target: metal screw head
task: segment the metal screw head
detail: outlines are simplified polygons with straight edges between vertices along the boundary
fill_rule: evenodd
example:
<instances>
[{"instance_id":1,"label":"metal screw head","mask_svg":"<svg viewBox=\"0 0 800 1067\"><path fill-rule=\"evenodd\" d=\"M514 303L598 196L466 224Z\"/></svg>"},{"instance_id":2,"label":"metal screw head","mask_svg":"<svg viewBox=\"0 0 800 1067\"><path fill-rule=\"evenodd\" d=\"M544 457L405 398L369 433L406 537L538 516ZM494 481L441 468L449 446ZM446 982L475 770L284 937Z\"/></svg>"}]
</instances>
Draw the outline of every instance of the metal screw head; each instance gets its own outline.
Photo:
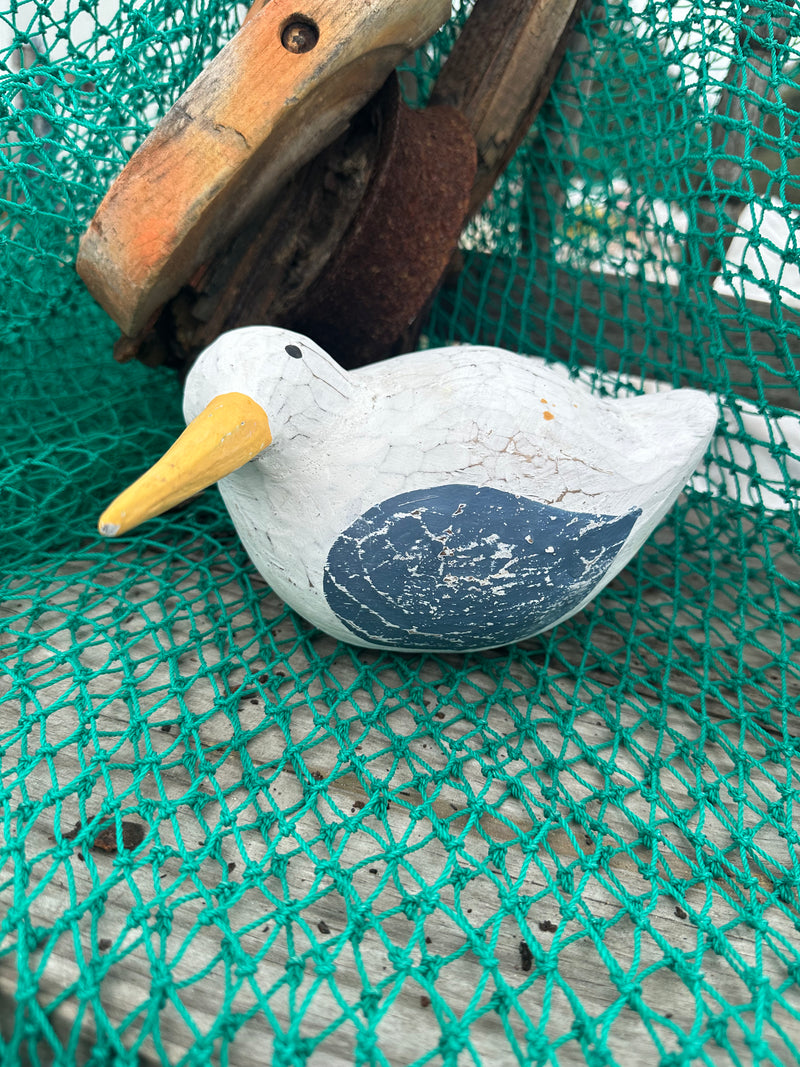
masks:
<instances>
[{"instance_id":1,"label":"metal screw head","mask_svg":"<svg viewBox=\"0 0 800 1067\"><path fill-rule=\"evenodd\" d=\"M319 37L319 33L315 25L308 21L304 21L294 18L284 27L281 37L283 48L295 54L301 54L311 51L317 44Z\"/></svg>"}]
</instances>

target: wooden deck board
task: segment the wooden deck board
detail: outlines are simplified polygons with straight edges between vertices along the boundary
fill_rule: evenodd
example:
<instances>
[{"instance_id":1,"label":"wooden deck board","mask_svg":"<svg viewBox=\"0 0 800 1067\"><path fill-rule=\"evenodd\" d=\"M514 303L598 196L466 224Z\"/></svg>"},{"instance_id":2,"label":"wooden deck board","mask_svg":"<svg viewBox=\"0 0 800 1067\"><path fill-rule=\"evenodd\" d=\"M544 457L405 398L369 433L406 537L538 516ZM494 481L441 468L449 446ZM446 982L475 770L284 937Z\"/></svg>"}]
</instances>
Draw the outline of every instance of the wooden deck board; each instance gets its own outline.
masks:
<instances>
[{"instance_id":1,"label":"wooden deck board","mask_svg":"<svg viewBox=\"0 0 800 1067\"><path fill-rule=\"evenodd\" d=\"M585 1055L570 1032L576 1012L605 1020L602 1039L619 1065L638 1064L661 1051L676 1051L696 1023L698 998L713 1009L751 1003L748 967L785 992L771 1019L800 1044L800 993L788 976L797 959L798 912L777 898L782 872L792 868L794 847L766 816L766 808L799 783L790 762L776 763L769 690L751 693L753 720L733 721L726 686L750 659L760 678L777 669L796 697L800 686L763 635L743 643L733 621L706 658L704 715L697 700L697 667L683 666L704 640L701 616L679 618L671 648L653 648L647 622L673 609L658 592L630 615L630 629L591 628L591 653L564 640L557 659L513 659L499 678L488 656L451 693L448 669L459 657L383 659L374 653L334 657L330 639L318 637L313 663L300 642L275 674L245 608L242 580L222 558L213 565L217 585L200 594L189 548L180 564L151 552L152 581L141 581L142 557L102 569L84 559L60 571L45 590L49 610L16 626L32 638L22 659L42 709L31 731L9 747L2 766L9 813L26 823L16 871L0 870L0 913L16 905L38 944L37 1001L45 1008L71 989L49 1016L63 1043L77 1030L84 1050L91 1048L99 1022L92 1010L81 1014L75 983L92 989L124 1046L131 1047L142 1028L153 983L162 971L176 987L159 1015L160 1048L148 1036L138 1052L141 1067L177 1061L212 1029L221 1007L247 1016L228 1051L229 1064L263 1063L273 1037L262 1008L312 1040L347 1013L307 1061L316 1065L352 1064L357 1044L374 1039L385 1063L403 1065L436 1050L446 1023L480 1011L457 1063L515 1064L529 1032L541 1024L563 1064L582 1064ZM147 864L90 846L106 822L101 813L143 826ZM18 984L13 952L0 956L0 1012L8 1020ZM639 976L639 1002L658 1014L650 1028L618 992L624 975ZM744 1062L752 1012L743 1011L740 1027L729 1019L726 1039ZM619 699L619 665L632 648L639 689ZM699 970L696 990L663 963L666 950ZM376 1026L358 1005L366 982L382 992ZM457 889L445 873L454 840L468 879ZM661 762L660 788L649 795L641 781L654 752ZM438 971L434 996L410 973L425 960ZM775 1063L786 1062L787 1046L775 1028L764 1034ZM402 909L422 892L432 905L419 924ZM118 599L104 594L128 583L129 614L111 616ZM20 705L8 700L0 711L3 732L14 729ZM157 585L171 566L174 596L160 605ZM288 616L272 631L271 640L290 642L294 631ZM265 619L281 617L282 607L270 594L260 604ZM364 915L363 937L355 946L347 935L358 910ZM706 947L715 930L725 931L727 957ZM85 625L72 633L63 620L80 603ZM719 802L697 805L704 784L718 787ZM658 878L683 889L679 899L653 887ZM755 902L756 929L741 920L747 900ZM717 880L701 877L710 855L717 858ZM490 1002L499 995L509 1006L505 1024ZM628 894L648 902L637 915L624 904ZM734 1062L721 1047L711 1044L715 1064ZM275 875L274 852L286 855L283 880ZM255 688L244 687L247 668L262 674ZM80 797L70 786L80 776L92 789ZM481 766L494 763L503 775L487 780ZM667 691L684 695L684 704L663 704ZM527 788L515 798L507 787L516 778ZM648 826L658 827L658 841L647 843ZM292 923L279 916L295 901ZM540 960L551 969L531 980ZM671 662L668 682L656 675Z\"/></svg>"}]
</instances>

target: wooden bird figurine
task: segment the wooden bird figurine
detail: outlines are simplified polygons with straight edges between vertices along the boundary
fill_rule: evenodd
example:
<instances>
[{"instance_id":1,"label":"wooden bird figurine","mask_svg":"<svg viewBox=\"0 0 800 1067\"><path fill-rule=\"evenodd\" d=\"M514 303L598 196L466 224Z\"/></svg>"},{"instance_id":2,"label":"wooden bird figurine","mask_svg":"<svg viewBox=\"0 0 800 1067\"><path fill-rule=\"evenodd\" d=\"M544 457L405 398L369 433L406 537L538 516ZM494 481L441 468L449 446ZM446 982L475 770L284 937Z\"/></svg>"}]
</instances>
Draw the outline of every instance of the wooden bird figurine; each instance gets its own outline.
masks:
<instances>
[{"instance_id":1,"label":"wooden bird figurine","mask_svg":"<svg viewBox=\"0 0 800 1067\"><path fill-rule=\"evenodd\" d=\"M530 638L578 612L626 565L670 507L702 457L717 424L717 404L702 392L682 389L617 399L600 397L542 360L484 346L456 346L409 354L347 372L307 337L276 327L247 327L223 335L204 351L187 376L184 405L188 428L164 458L117 498L100 519L100 532L115 537L216 481L246 550L266 581L295 610L336 639L371 648L413 651L476 651Z\"/></svg>"}]
</instances>

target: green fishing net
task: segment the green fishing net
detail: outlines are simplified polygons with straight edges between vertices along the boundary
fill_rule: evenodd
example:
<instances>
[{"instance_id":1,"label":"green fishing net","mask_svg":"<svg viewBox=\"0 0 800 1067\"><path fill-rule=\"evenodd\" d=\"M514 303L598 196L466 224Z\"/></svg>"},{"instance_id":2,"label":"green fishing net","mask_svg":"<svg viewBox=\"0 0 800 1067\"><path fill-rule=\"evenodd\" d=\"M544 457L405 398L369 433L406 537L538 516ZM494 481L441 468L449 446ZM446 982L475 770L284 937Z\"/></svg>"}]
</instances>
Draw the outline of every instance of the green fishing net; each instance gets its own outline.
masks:
<instances>
[{"instance_id":1,"label":"green fishing net","mask_svg":"<svg viewBox=\"0 0 800 1067\"><path fill-rule=\"evenodd\" d=\"M690 384L719 398L719 433L693 480L636 560L581 614L533 641L475 655L389 655L338 645L283 606L249 564L215 489L116 543L100 542L94 524L104 504L167 447L181 427L179 381L171 371L112 361L116 331L73 271L78 237L129 154L239 25L245 8L210 0L8 0L0 12L0 270L2 602L0 609L0 1062L4 1064L234 1065L782 1064L800 1057L799 838L800 573L797 492L800 481L800 254L797 243L800 14L790 3L639 0L585 8L547 103L498 187L462 238L463 270L439 296L425 327L425 344L480 340L555 359L609 394ZM423 100L469 6L456 3L451 23L407 65L403 86Z\"/></svg>"}]
</instances>

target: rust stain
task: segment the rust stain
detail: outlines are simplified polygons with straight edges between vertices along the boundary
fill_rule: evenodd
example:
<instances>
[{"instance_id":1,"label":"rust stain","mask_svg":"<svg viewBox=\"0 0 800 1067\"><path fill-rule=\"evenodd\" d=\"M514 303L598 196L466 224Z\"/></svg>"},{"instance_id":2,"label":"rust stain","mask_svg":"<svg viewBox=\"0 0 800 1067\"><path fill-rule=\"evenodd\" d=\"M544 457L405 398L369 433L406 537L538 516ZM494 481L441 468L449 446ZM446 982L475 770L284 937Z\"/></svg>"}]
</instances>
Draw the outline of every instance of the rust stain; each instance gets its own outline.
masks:
<instances>
[{"instance_id":1,"label":"rust stain","mask_svg":"<svg viewBox=\"0 0 800 1067\"><path fill-rule=\"evenodd\" d=\"M122 833L122 847L127 850L135 848L143 841L145 834L145 828L139 823L128 820L123 820L121 825ZM110 825L101 830L94 839L92 848L106 852L117 852L119 843L117 837L115 825Z\"/></svg>"},{"instance_id":2,"label":"rust stain","mask_svg":"<svg viewBox=\"0 0 800 1067\"><path fill-rule=\"evenodd\" d=\"M550 421L548 420L552 420L556 417L549 411L545 411L543 414L544 419Z\"/></svg>"},{"instance_id":3,"label":"rust stain","mask_svg":"<svg viewBox=\"0 0 800 1067\"><path fill-rule=\"evenodd\" d=\"M396 77L391 79L376 100L381 109L381 138L375 170L346 237L326 265L325 270L292 313L292 327L311 336L347 369L379 358L417 316L447 267L464 221L477 164L475 142L462 114L444 105L417 112L403 103ZM342 307L347 307L346 322L342 317Z\"/></svg>"}]
</instances>

